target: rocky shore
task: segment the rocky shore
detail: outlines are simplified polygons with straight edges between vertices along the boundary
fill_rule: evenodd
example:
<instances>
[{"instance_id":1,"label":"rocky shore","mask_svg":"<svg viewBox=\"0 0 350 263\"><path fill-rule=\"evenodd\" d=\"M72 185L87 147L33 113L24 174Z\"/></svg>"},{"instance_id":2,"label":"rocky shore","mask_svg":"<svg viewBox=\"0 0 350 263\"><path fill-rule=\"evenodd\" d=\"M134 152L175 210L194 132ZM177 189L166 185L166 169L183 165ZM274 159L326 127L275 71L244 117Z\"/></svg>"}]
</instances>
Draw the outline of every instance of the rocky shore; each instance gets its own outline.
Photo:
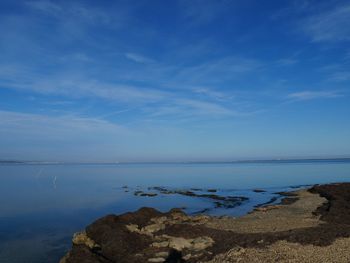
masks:
<instances>
[{"instance_id":1,"label":"rocky shore","mask_svg":"<svg viewBox=\"0 0 350 263\"><path fill-rule=\"evenodd\" d=\"M350 193L350 183L317 185L307 190L301 190L291 193L278 205L267 205L257 208L251 213L239 218L225 217L212 217L203 215L189 216L178 209L174 209L166 213L162 213L152 208L142 208L136 212L119 215L108 215L87 226L85 230L74 235L72 248L59 263L75 263L79 262L94 263L118 262L122 263L167 262L209 262L213 263L234 262L350 262Z\"/></svg>"}]
</instances>

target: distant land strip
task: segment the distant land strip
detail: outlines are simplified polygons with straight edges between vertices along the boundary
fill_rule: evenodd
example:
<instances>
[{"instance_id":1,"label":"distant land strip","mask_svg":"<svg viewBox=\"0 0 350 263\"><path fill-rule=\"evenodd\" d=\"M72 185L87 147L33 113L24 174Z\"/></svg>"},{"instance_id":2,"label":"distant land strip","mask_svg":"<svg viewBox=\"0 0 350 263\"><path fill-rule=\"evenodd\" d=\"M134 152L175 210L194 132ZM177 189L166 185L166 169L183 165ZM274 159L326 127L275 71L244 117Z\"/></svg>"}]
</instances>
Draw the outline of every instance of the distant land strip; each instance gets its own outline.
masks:
<instances>
[{"instance_id":1,"label":"distant land strip","mask_svg":"<svg viewBox=\"0 0 350 263\"><path fill-rule=\"evenodd\" d=\"M113 165L142 164L146 165L147 164L231 164L258 163L304 163L327 162L350 162L350 157L345 157L341 158L290 158L268 159L255 159L243 160L221 161L160 161L142 161L144 162L134 161L127 162L125 161L121 162L117 161L113 162L74 162L46 161L32 161L10 160L0 160L0 164L25 164L48 165L84 165Z\"/></svg>"}]
</instances>

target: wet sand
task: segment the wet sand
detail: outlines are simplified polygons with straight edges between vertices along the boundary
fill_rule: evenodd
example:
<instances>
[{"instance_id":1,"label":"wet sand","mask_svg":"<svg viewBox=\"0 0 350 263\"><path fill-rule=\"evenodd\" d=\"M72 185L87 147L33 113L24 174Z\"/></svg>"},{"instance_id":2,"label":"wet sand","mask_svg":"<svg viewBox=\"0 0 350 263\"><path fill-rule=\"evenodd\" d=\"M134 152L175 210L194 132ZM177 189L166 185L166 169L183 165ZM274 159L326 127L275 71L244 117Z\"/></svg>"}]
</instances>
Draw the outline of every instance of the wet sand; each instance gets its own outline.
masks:
<instances>
[{"instance_id":1,"label":"wet sand","mask_svg":"<svg viewBox=\"0 0 350 263\"><path fill-rule=\"evenodd\" d=\"M119 216L109 215L98 220L90 225L82 232L74 236L72 249L60 263L81 262L176 262L310 262L350 262L350 256L348 252L350 248L350 183L341 184L318 185L306 190L296 191L281 204L261 207L249 214L239 218L226 217L188 216L181 211L176 209L165 213L161 213L151 208L143 208L136 212L123 214Z\"/></svg>"}]
</instances>

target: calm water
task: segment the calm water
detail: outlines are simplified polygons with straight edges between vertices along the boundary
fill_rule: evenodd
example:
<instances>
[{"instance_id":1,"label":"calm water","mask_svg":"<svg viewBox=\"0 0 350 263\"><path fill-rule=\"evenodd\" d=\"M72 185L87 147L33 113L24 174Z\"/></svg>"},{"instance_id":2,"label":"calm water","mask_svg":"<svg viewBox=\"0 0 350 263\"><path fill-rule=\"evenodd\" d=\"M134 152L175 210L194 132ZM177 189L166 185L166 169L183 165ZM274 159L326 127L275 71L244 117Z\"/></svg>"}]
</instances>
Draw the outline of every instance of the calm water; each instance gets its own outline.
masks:
<instances>
[{"instance_id":1,"label":"calm water","mask_svg":"<svg viewBox=\"0 0 350 263\"><path fill-rule=\"evenodd\" d=\"M97 218L110 213L120 213L128 211L133 211L143 206L150 206L166 211L173 207L186 207L187 213L194 213L207 208L209 214L218 215L241 215L247 213L255 205L269 201L276 191L289 190L294 186L321 183L350 181L350 162L315 162L303 163L272 163L198 164L97 165L0 165L0 262L4 263L13 262L57 262L70 247L71 237L73 233L80 230ZM214 209L211 200L177 195L159 195L155 197L134 197L134 191L139 189L147 191L147 187L162 186L172 189L209 188L217 188L219 195L236 195L249 197L249 201L245 202L240 206L232 209ZM251 190L256 188L262 188L268 191L264 193L256 193ZM128 186L127 193L123 187Z\"/></svg>"}]
</instances>

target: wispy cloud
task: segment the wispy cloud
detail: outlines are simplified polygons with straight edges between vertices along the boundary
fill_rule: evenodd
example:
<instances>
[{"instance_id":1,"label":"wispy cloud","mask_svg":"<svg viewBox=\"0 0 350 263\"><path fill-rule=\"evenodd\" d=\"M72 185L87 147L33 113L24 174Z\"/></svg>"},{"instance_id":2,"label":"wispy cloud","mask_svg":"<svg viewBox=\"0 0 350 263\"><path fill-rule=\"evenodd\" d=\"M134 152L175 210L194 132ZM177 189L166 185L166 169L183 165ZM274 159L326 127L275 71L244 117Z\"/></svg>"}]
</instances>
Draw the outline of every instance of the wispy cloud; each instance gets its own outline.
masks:
<instances>
[{"instance_id":1,"label":"wispy cloud","mask_svg":"<svg viewBox=\"0 0 350 263\"><path fill-rule=\"evenodd\" d=\"M129 108L133 108L138 105L148 109L147 113L153 116L178 115L181 119L184 115L205 116L209 117L220 116L236 116L237 112L231 109L231 105L226 105L228 101L233 99L233 96L216 90L202 87L193 88L187 91L170 89L166 90L148 88L141 86L135 86L109 83L87 78L78 78L67 75L57 75L59 76L44 78L34 78L31 82L27 82L3 83L0 79L0 85L2 84L7 87L34 92L45 95L62 95L69 99L91 98L103 101L119 102L119 106L123 105Z\"/></svg>"},{"instance_id":2,"label":"wispy cloud","mask_svg":"<svg viewBox=\"0 0 350 263\"><path fill-rule=\"evenodd\" d=\"M166 105L160 105L155 112L154 109L145 109L151 111L151 117L163 117L167 116L172 118L181 119L187 118L191 119L199 117L204 118L231 117L239 115L235 111L222 105L216 103L205 101L190 99L179 98L174 100Z\"/></svg>"},{"instance_id":3,"label":"wispy cloud","mask_svg":"<svg viewBox=\"0 0 350 263\"><path fill-rule=\"evenodd\" d=\"M305 33L315 42L319 42L328 41L332 42L339 41L350 41L350 4L346 4L344 5L338 5L330 10L324 11L318 14L314 14L302 21L302 28Z\"/></svg>"},{"instance_id":4,"label":"wispy cloud","mask_svg":"<svg viewBox=\"0 0 350 263\"><path fill-rule=\"evenodd\" d=\"M63 11L62 7L55 3L50 1L40 0L42 1L28 1L26 4L30 7L34 9L39 11L44 12L47 14L51 14L55 15L59 13L63 12Z\"/></svg>"},{"instance_id":5,"label":"wispy cloud","mask_svg":"<svg viewBox=\"0 0 350 263\"><path fill-rule=\"evenodd\" d=\"M155 89L122 84L105 82L100 81L83 77L72 77L71 74L59 74L56 76L50 76L46 77L42 76L28 76L27 78L16 80L13 79L13 74L19 71L11 70L8 74L4 74L2 78L0 73L0 88L8 88L31 91L46 95L63 95L69 98L97 98L105 100L122 102L127 103L149 103L158 101L164 99L168 94L167 92Z\"/></svg>"},{"instance_id":6,"label":"wispy cloud","mask_svg":"<svg viewBox=\"0 0 350 263\"><path fill-rule=\"evenodd\" d=\"M350 71L338 71L340 72L335 72L331 75L330 79L338 82L349 81L350 79Z\"/></svg>"},{"instance_id":7,"label":"wispy cloud","mask_svg":"<svg viewBox=\"0 0 350 263\"><path fill-rule=\"evenodd\" d=\"M61 60L64 62L78 61L81 62L93 62L93 59L91 57L84 53L72 53L74 54L67 55L62 57Z\"/></svg>"},{"instance_id":8,"label":"wispy cloud","mask_svg":"<svg viewBox=\"0 0 350 263\"><path fill-rule=\"evenodd\" d=\"M204 101L200 101L191 99L179 99L175 101L178 103L178 104L189 108L193 111L200 114L215 115L233 115L235 112L221 105L214 103Z\"/></svg>"},{"instance_id":9,"label":"wispy cloud","mask_svg":"<svg viewBox=\"0 0 350 263\"><path fill-rule=\"evenodd\" d=\"M127 132L126 128L107 121L102 119L82 117L78 116L70 115L53 116L18 112L4 111L0 111L0 119L1 123L0 127L0 131L3 135L7 132L12 133L19 133L26 137L40 139L38 138L55 139L69 139L73 137L76 138L83 134L96 132L105 133Z\"/></svg>"},{"instance_id":10,"label":"wispy cloud","mask_svg":"<svg viewBox=\"0 0 350 263\"><path fill-rule=\"evenodd\" d=\"M127 154L127 150L125 146L126 142L132 142L140 136L137 129L131 129L126 127L103 119L78 115L65 114L63 115L55 115L17 112L13 111L0 111L0 135L3 140L0 155L6 158L11 158L30 160L52 160L75 161L112 160L124 159Z\"/></svg>"},{"instance_id":11,"label":"wispy cloud","mask_svg":"<svg viewBox=\"0 0 350 263\"><path fill-rule=\"evenodd\" d=\"M336 91L302 91L300 92L291 93L287 96L289 99L301 101L306 100L322 99L326 99L342 97L344 95Z\"/></svg>"},{"instance_id":12,"label":"wispy cloud","mask_svg":"<svg viewBox=\"0 0 350 263\"><path fill-rule=\"evenodd\" d=\"M133 53L126 53L125 55L128 59L138 63L146 64L151 63L152 63L155 61L152 59L139 54Z\"/></svg>"},{"instance_id":13,"label":"wispy cloud","mask_svg":"<svg viewBox=\"0 0 350 263\"><path fill-rule=\"evenodd\" d=\"M346 57L340 61L336 61L332 63L330 63L324 66L319 67L318 70L323 73L322 74L322 75L327 76L327 80L329 81L336 82L345 82L350 80L350 65L348 61L347 62Z\"/></svg>"},{"instance_id":14,"label":"wispy cloud","mask_svg":"<svg viewBox=\"0 0 350 263\"><path fill-rule=\"evenodd\" d=\"M228 57L224 58L206 61L206 62L182 68L175 74L176 81L188 82L188 84L192 83L207 82L215 82L227 80L237 78L243 76L248 73L256 71L262 68L262 64L260 61L253 59L241 57Z\"/></svg>"},{"instance_id":15,"label":"wispy cloud","mask_svg":"<svg viewBox=\"0 0 350 263\"><path fill-rule=\"evenodd\" d=\"M205 87L195 87L194 89L193 87L193 92L197 94L202 95L209 98L216 100L228 100L233 98L235 96L227 94L218 90Z\"/></svg>"},{"instance_id":16,"label":"wispy cloud","mask_svg":"<svg viewBox=\"0 0 350 263\"><path fill-rule=\"evenodd\" d=\"M69 19L73 17L74 19L83 20L87 22L94 23L106 23L110 22L111 18L107 14L96 9L75 3L71 3L66 6L66 3L62 4L57 4L59 3L47 0L39 0L37 1L31 1L27 2L27 5L36 11L41 12L45 15L49 15L55 17L59 19Z\"/></svg>"}]
</instances>

